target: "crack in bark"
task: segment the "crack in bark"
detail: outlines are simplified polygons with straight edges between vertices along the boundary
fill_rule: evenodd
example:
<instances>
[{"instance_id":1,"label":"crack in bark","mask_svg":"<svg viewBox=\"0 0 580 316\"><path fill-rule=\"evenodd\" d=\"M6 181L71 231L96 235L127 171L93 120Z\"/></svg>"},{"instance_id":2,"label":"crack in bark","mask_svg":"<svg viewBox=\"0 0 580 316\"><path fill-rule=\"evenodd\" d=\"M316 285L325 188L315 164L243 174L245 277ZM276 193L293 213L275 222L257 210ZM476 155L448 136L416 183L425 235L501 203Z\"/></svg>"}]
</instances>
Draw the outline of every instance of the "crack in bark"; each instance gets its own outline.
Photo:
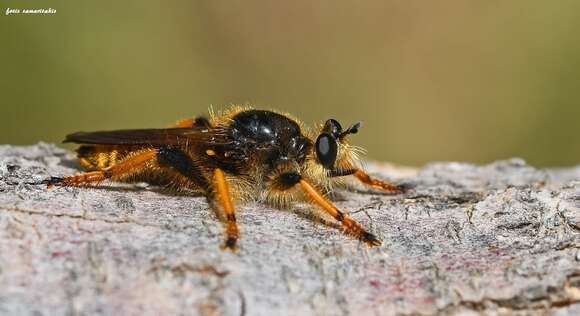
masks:
<instances>
[{"instance_id":1,"label":"crack in bark","mask_svg":"<svg viewBox=\"0 0 580 316\"><path fill-rule=\"evenodd\" d=\"M464 299L459 291L455 291L456 295L461 299L458 302L450 304L439 309L432 315L449 314L462 307L475 311L482 312L487 310L491 307L497 307L506 309L510 311L553 311L553 309L571 306L580 302L580 290L576 285L571 283L571 280L580 276L580 272L568 275L565 281L554 295L563 294L567 297L559 299L553 299L553 296L547 295L530 300L522 297L522 293L506 299L497 299L484 297L480 300L474 301Z\"/></svg>"},{"instance_id":2,"label":"crack in bark","mask_svg":"<svg viewBox=\"0 0 580 316\"><path fill-rule=\"evenodd\" d=\"M134 224L138 226L147 227L157 228L177 232L182 231L187 229L193 227L193 225L185 225L176 229L171 229L167 227L169 225L159 225L147 223L142 222L128 219L123 219L115 220L103 218L90 217L86 217L86 213L84 210L83 215L70 214L64 213L50 213L41 211L37 211L15 207L0 207L0 211L12 212L36 216L41 216L59 218L65 218L85 221L94 222L101 222L109 224Z\"/></svg>"},{"instance_id":3,"label":"crack in bark","mask_svg":"<svg viewBox=\"0 0 580 316\"><path fill-rule=\"evenodd\" d=\"M580 226L576 225L573 223L571 223L569 219L563 214L561 208L560 210L560 205L562 200L560 199L557 204L556 207L556 211L558 215L562 220L566 226L567 227L573 231L577 232L575 233L580 233Z\"/></svg>"}]
</instances>

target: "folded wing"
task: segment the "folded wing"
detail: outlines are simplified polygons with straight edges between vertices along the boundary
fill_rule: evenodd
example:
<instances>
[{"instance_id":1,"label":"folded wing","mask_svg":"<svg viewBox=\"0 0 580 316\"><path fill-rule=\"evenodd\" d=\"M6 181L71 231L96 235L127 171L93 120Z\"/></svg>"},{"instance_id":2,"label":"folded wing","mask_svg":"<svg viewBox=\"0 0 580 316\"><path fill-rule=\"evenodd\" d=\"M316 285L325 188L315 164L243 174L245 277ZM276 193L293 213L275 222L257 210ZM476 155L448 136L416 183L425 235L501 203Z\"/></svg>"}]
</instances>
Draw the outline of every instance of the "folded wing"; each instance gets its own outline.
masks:
<instances>
[{"instance_id":1,"label":"folded wing","mask_svg":"<svg viewBox=\"0 0 580 316\"><path fill-rule=\"evenodd\" d=\"M163 129L137 129L108 131L86 132L79 132L67 135L63 143L93 144L114 145L140 145L157 146L172 145L176 146L199 143L203 143L220 144L224 145L228 143L226 135L218 129L196 128L167 128Z\"/></svg>"}]
</instances>

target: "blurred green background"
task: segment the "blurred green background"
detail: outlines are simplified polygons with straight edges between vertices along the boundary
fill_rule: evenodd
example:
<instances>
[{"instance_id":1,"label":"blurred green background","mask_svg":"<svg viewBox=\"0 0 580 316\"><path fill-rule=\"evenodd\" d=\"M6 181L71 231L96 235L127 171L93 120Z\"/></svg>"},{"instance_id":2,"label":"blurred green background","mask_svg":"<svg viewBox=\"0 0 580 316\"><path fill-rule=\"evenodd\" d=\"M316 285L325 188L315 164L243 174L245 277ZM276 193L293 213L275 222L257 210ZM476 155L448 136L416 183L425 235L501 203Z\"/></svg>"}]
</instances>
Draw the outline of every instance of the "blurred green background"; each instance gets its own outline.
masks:
<instances>
[{"instance_id":1,"label":"blurred green background","mask_svg":"<svg viewBox=\"0 0 580 316\"><path fill-rule=\"evenodd\" d=\"M233 103L250 103L260 108L273 108L293 113L309 124L332 117L346 125L361 120L365 126L352 140L367 149L369 157L409 165L420 165L433 160L456 160L483 163L516 155L539 167L580 164L580 0L544 1L242 1L4 1L0 21L0 143L29 144L39 141L59 142L69 131L148 127L162 127L181 118L206 113L211 104L216 110ZM6 8L50 8L58 10L54 15L5 15Z\"/></svg>"}]
</instances>

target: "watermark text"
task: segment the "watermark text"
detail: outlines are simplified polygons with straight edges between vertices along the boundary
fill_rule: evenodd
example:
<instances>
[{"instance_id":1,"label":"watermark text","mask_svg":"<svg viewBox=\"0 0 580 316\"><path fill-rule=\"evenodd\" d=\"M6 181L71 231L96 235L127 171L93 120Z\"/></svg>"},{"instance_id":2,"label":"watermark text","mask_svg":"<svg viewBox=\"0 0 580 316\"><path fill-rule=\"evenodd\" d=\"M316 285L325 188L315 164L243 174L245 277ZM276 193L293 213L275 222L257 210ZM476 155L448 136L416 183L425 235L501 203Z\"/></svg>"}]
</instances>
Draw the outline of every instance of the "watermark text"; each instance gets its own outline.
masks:
<instances>
[{"instance_id":1,"label":"watermark text","mask_svg":"<svg viewBox=\"0 0 580 316\"><path fill-rule=\"evenodd\" d=\"M29 14L36 15L41 14L43 15L56 14L56 9L50 8L37 8L33 9L27 8L28 9L10 8L6 8L5 13L5 15L14 15Z\"/></svg>"}]
</instances>

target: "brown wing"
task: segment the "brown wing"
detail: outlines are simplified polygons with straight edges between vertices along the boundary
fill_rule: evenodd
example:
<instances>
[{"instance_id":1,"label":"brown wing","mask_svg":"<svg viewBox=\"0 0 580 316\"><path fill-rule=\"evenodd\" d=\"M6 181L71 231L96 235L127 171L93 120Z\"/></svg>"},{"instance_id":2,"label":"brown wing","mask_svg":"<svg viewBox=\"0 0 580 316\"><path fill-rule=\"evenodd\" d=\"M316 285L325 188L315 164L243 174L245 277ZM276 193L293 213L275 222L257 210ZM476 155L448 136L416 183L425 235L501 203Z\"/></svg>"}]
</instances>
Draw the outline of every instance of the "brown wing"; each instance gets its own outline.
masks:
<instances>
[{"instance_id":1,"label":"brown wing","mask_svg":"<svg viewBox=\"0 0 580 316\"><path fill-rule=\"evenodd\" d=\"M156 129L139 129L108 131L86 132L79 132L67 135L63 143L121 145L146 145L150 146L179 145L198 143L224 144L228 143L224 133L218 129L197 128L178 128Z\"/></svg>"}]
</instances>

